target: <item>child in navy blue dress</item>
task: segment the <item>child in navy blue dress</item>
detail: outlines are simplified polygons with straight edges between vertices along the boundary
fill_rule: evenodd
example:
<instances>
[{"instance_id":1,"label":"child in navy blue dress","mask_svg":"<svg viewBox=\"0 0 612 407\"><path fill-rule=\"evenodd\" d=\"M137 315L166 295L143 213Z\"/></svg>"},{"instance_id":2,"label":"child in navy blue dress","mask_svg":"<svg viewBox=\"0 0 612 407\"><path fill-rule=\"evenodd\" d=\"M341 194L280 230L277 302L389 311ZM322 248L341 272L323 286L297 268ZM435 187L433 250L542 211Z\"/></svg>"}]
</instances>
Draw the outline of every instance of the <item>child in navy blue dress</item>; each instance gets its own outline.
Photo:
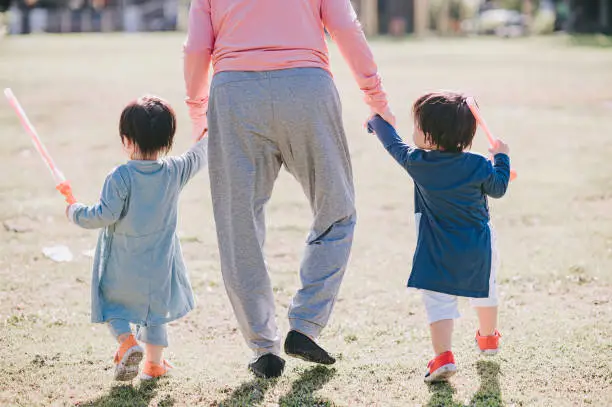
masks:
<instances>
[{"instance_id":1,"label":"child in navy blue dress","mask_svg":"<svg viewBox=\"0 0 612 407\"><path fill-rule=\"evenodd\" d=\"M67 208L68 219L79 226L88 229L101 229L95 254L92 278L92 322L107 324L120 345L115 355L115 380L129 381L138 376L141 358L146 357L141 379L147 380L165 375L172 367L163 357L164 348L168 346L167 324L184 316L194 308L195 301L176 232L179 194L185 185L207 163L207 138L201 140L182 156L161 158L172 146L176 129L175 113L164 100L153 96L145 96L129 104L121 115L119 130L124 149L130 159L127 163L116 167L107 177L98 203L92 206L76 203ZM137 325L135 338L130 324ZM144 350L137 341L144 343Z\"/></svg>"},{"instance_id":2,"label":"child in navy blue dress","mask_svg":"<svg viewBox=\"0 0 612 407\"><path fill-rule=\"evenodd\" d=\"M479 317L479 328L476 334L477 347L481 353L490 355L498 352L500 334L497 330L497 313L496 274L498 263L494 233L491 227L487 197L500 198L506 193L510 176L509 147L501 141L489 150L493 156L493 163L480 155L468 152L476 131L477 123L462 94L450 92L428 93L418 99L413 106L415 129L413 137L416 147L405 144L393 127L377 115L368 122L368 130L375 133L391 155L408 173L414 181L414 194L417 243L408 286L421 290L430 326L431 336L435 357L429 362L425 382L445 380L456 372L455 360L451 350L453 321L460 316L457 305L457 297L469 297Z\"/></svg>"}]
</instances>

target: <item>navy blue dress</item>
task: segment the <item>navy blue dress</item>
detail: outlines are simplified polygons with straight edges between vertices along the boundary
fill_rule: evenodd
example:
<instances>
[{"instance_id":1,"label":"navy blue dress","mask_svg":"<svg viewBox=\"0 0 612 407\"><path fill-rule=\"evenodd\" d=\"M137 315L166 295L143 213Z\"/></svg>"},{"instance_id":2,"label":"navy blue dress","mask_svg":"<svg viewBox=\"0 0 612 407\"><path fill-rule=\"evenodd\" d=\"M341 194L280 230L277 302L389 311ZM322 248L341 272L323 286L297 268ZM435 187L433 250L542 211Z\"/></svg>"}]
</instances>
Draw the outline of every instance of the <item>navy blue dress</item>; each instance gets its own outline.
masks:
<instances>
[{"instance_id":1,"label":"navy blue dress","mask_svg":"<svg viewBox=\"0 0 612 407\"><path fill-rule=\"evenodd\" d=\"M412 147L404 143L393 127L379 116L375 116L368 124L369 131L376 133L385 148L401 166L405 168L414 181L414 201L418 230L417 244L408 286L454 295L476 298L486 298L489 293L489 280L491 269L491 231L489 227L489 211L487 197L500 198L506 193L510 176L510 158L504 154L496 154L492 163L483 156L468 152L447 152L436 150L429 151Z\"/></svg>"}]
</instances>

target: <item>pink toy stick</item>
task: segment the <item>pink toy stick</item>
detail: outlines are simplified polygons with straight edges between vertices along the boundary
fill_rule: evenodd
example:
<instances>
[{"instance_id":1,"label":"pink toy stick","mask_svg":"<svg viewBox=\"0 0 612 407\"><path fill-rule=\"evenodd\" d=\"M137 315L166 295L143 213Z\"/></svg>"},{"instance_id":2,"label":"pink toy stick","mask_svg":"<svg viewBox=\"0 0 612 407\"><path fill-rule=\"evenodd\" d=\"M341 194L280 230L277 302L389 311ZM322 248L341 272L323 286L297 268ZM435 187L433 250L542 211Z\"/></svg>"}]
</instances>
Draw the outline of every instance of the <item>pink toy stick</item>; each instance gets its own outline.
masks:
<instances>
[{"instance_id":1,"label":"pink toy stick","mask_svg":"<svg viewBox=\"0 0 612 407\"><path fill-rule=\"evenodd\" d=\"M492 134L490 130L480 112L473 97L467 97L466 102L477 122L485 133L488 139L489 143L492 148L497 144L497 140ZM510 180L514 180L517 176L517 172L513 169L511 169L510 174Z\"/></svg>"},{"instance_id":2,"label":"pink toy stick","mask_svg":"<svg viewBox=\"0 0 612 407\"><path fill-rule=\"evenodd\" d=\"M65 178L61 171L57 168L53 160L40 139L35 129L11 89L7 88L4 93L9 102L15 111L23 127L30 136L33 143L37 151L49 169L56 184L56 188L65 198L67 203L71 204L76 203L69 183Z\"/></svg>"}]
</instances>

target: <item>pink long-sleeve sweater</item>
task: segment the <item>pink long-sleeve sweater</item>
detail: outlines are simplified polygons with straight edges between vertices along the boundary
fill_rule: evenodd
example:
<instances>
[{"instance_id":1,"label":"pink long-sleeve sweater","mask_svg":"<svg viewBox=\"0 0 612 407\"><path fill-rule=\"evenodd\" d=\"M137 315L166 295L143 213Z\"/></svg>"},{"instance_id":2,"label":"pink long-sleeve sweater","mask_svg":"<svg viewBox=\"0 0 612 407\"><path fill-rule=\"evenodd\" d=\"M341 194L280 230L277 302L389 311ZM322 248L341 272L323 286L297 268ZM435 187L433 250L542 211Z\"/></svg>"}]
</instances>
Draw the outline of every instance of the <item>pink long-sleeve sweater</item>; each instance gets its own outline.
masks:
<instances>
[{"instance_id":1,"label":"pink long-sleeve sweater","mask_svg":"<svg viewBox=\"0 0 612 407\"><path fill-rule=\"evenodd\" d=\"M291 68L314 67L330 70L328 50L325 39L325 28L330 33L350 67L359 86L365 94L365 100L372 110L393 123L394 118L388 107L387 97L382 87L380 75L350 0L193 0L190 11L188 35L184 47L184 71L187 94L187 102L196 137L207 127L206 116L209 92L209 69L211 62L215 73L226 71L265 71Z\"/></svg>"}]
</instances>

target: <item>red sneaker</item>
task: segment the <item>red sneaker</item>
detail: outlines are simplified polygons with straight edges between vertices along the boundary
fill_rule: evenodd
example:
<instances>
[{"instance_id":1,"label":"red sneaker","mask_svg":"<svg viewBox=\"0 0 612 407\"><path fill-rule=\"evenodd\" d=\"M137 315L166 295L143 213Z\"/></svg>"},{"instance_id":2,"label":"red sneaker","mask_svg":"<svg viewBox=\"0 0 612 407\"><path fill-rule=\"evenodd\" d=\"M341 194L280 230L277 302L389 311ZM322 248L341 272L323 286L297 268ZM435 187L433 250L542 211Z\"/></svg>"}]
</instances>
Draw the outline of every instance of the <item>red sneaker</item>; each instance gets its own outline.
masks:
<instances>
[{"instance_id":1,"label":"red sneaker","mask_svg":"<svg viewBox=\"0 0 612 407\"><path fill-rule=\"evenodd\" d=\"M114 379L120 381L129 381L135 378L138 374L140 361L142 360L144 352L132 334L127 339L122 342L114 357L115 366Z\"/></svg>"},{"instance_id":2,"label":"red sneaker","mask_svg":"<svg viewBox=\"0 0 612 407\"><path fill-rule=\"evenodd\" d=\"M439 355L433 359L428 363L428 370L425 376L424 381L428 383L433 382L444 381L456 373L457 368L456 367L453 353L450 350Z\"/></svg>"},{"instance_id":3,"label":"red sneaker","mask_svg":"<svg viewBox=\"0 0 612 407\"><path fill-rule=\"evenodd\" d=\"M166 375L175 367L168 362L165 358L161 363L162 364L157 364L149 361L145 362L144 368L140 376L140 379L145 381L155 379Z\"/></svg>"},{"instance_id":4,"label":"red sneaker","mask_svg":"<svg viewBox=\"0 0 612 407\"><path fill-rule=\"evenodd\" d=\"M481 336L479 331L476 332L475 342L476 342L478 350L482 354L491 356L497 354L499 350L499 342L501 335L496 329L494 334L489 336Z\"/></svg>"}]
</instances>

